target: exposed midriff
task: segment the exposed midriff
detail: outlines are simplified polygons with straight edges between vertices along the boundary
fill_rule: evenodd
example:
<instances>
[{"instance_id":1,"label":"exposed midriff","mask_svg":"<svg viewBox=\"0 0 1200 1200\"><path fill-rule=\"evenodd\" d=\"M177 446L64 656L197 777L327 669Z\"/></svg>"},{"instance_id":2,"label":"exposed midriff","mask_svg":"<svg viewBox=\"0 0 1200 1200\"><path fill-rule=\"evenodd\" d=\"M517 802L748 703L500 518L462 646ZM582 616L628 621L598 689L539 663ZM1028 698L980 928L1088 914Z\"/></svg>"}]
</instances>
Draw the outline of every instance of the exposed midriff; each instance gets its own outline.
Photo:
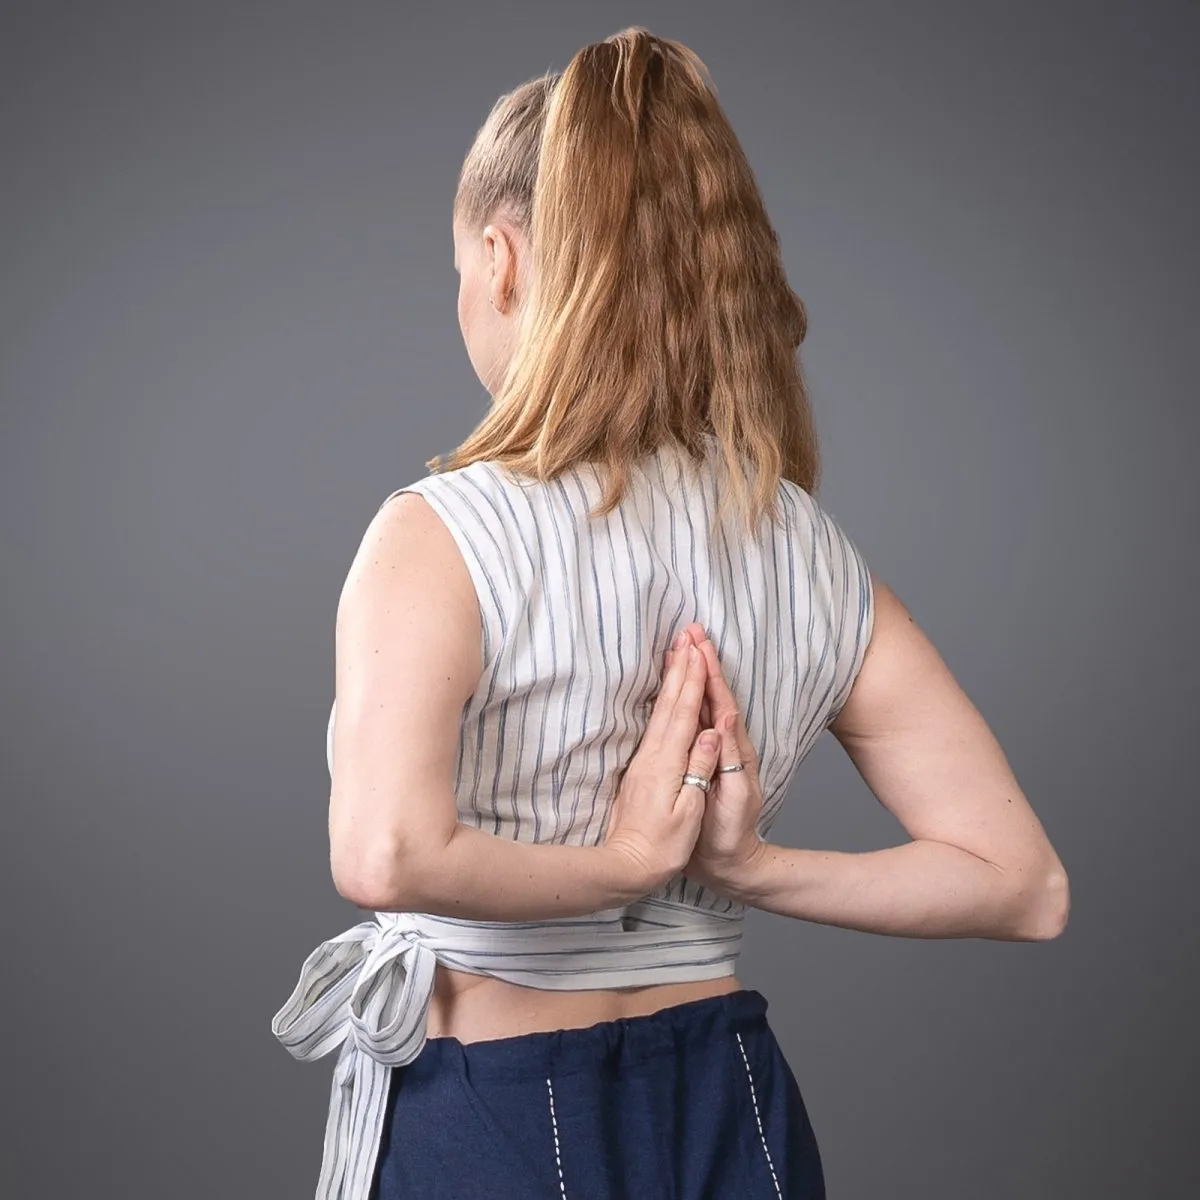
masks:
<instances>
[{"instance_id":1,"label":"exposed midriff","mask_svg":"<svg viewBox=\"0 0 1200 1200\"><path fill-rule=\"evenodd\" d=\"M627 1017L647 1015L663 1008L741 989L744 985L734 974L713 979L644 985L625 988L554 991L527 987L500 979L450 968L438 963L428 1014L428 1037L452 1037L465 1044L532 1033L579 1028Z\"/></svg>"}]
</instances>

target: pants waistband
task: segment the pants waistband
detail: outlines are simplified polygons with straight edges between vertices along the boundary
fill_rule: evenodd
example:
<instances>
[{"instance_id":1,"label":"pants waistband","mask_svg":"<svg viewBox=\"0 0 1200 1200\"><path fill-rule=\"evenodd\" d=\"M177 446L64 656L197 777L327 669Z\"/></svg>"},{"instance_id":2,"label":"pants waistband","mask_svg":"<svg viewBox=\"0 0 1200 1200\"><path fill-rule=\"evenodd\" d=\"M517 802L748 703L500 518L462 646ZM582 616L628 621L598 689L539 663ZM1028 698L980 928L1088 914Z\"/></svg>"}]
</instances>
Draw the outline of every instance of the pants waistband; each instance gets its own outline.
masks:
<instances>
[{"instance_id":1,"label":"pants waistband","mask_svg":"<svg viewBox=\"0 0 1200 1200\"><path fill-rule=\"evenodd\" d=\"M618 1018L580 1028L536 1032L503 1038L464 1043L451 1036L428 1038L417 1057L399 1069L414 1080L455 1071L482 1078L558 1077L571 1071L614 1069L738 1031L767 1027L767 998L755 988L735 991L668 1006L649 1014Z\"/></svg>"}]
</instances>

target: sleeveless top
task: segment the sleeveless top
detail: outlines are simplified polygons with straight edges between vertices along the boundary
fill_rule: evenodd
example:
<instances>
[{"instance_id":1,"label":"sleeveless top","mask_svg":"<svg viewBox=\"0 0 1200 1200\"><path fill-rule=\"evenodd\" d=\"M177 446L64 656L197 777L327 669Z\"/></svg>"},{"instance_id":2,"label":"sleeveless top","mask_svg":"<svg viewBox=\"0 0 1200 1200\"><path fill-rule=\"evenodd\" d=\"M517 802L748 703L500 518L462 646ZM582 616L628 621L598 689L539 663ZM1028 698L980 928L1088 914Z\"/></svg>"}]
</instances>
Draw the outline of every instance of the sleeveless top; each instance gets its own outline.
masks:
<instances>
[{"instance_id":1,"label":"sleeveless top","mask_svg":"<svg viewBox=\"0 0 1200 1200\"><path fill-rule=\"evenodd\" d=\"M503 838L581 845L601 844L619 770L633 757L663 672L663 655L678 630L697 620L710 634L758 755L764 802L758 831L768 834L798 766L843 705L860 668L873 625L873 593L865 559L833 518L800 485L780 481L781 521L765 520L752 540L735 513L718 526L714 518L726 467L711 438L709 458L696 465L676 446L663 447L635 464L624 500L606 517L588 519L603 492L600 469L584 463L549 483L529 480L489 461L426 477L390 494L418 491L448 525L474 581L481 613L482 676L462 715L454 786L460 820ZM272 1022L273 1033L298 1060L311 1060L338 1048L317 1200L368 1200L393 1067L412 1061L423 1045L436 963L537 988L560 990L625 987L732 975L739 955L745 908L681 875L628 906L577 917L510 923L387 911L319 945L304 962L296 989ZM335 700L327 727L326 754L331 775Z\"/></svg>"}]
</instances>

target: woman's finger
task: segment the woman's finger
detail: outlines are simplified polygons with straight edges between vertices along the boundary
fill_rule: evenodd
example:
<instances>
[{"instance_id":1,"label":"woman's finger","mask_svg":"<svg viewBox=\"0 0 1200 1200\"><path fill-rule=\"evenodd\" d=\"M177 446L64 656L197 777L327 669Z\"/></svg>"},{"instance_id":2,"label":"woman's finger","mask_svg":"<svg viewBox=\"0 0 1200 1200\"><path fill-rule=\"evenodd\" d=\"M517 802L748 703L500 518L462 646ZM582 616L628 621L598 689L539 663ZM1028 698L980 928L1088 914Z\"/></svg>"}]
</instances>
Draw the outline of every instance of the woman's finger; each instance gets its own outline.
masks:
<instances>
[{"instance_id":1,"label":"woman's finger","mask_svg":"<svg viewBox=\"0 0 1200 1200\"><path fill-rule=\"evenodd\" d=\"M757 770L757 755L742 716L737 706L736 698L729 687L716 654L716 649L710 639L700 644L700 651L705 656L707 667L706 692L710 701L710 714L713 727L721 729L725 720L731 716L735 719L733 732L741 762L745 763L750 770Z\"/></svg>"},{"instance_id":2,"label":"woman's finger","mask_svg":"<svg viewBox=\"0 0 1200 1200\"><path fill-rule=\"evenodd\" d=\"M701 704L700 721L702 728L718 728L722 719L727 712L736 710L736 699L726 684L724 688L724 703L717 694L717 689L712 686L706 687L705 697ZM689 639L689 643L697 645L705 654L710 673L721 684L725 684L714 646L700 622L693 622L684 628L683 634ZM668 661L679 651L671 649L668 653Z\"/></svg>"},{"instance_id":3,"label":"woman's finger","mask_svg":"<svg viewBox=\"0 0 1200 1200\"><path fill-rule=\"evenodd\" d=\"M667 650L665 658L665 667L662 682L653 704L643 741L661 738L668 727L686 672L686 658L674 650ZM676 638L677 642L682 635L682 631Z\"/></svg>"},{"instance_id":4,"label":"woman's finger","mask_svg":"<svg viewBox=\"0 0 1200 1200\"><path fill-rule=\"evenodd\" d=\"M736 715L727 714L715 727L719 732L721 740L719 752L719 768L729 767L738 765L745 766L745 761L742 756L743 751L739 744Z\"/></svg>"},{"instance_id":5,"label":"woman's finger","mask_svg":"<svg viewBox=\"0 0 1200 1200\"><path fill-rule=\"evenodd\" d=\"M706 668L703 657L697 648L689 646L680 651L679 659L684 665L683 678L669 722L665 730L662 744L664 752L685 758L697 734L700 704L705 692Z\"/></svg>"},{"instance_id":6,"label":"woman's finger","mask_svg":"<svg viewBox=\"0 0 1200 1200\"><path fill-rule=\"evenodd\" d=\"M714 644L706 637L698 646L705 658L707 669L707 692L710 704L710 715L713 727L720 728L723 720L729 713L736 712L737 708L736 698L729 687L719 661Z\"/></svg>"},{"instance_id":7,"label":"woman's finger","mask_svg":"<svg viewBox=\"0 0 1200 1200\"><path fill-rule=\"evenodd\" d=\"M711 781L719 760L721 739L715 730L705 730L694 741L688 753L686 772ZM695 785L685 782L681 788L681 795L686 795L686 789L695 788L701 793L700 798L702 803L706 794L706 789L698 789Z\"/></svg>"},{"instance_id":8,"label":"woman's finger","mask_svg":"<svg viewBox=\"0 0 1200 1200\"><path fill-rule=\"evenodd\" d=\"M757 754L738 708L736 697L729 686L716 653L716 648L701 624L694 622L686 626L684 632L690 644L696 644L706 663L706 678L705 699L707 703L702 705L703 726L721 729L726 718L732 716L734 720L733 737L737 748L738 760L754 773L757 769ZM680 656L680 651L672 650L672 656Z\"/></svg>"},{"instance_id":9,"label":"woman's finger","mask_svg":"<svg viewBox=\"0 0 1200 1200\"><path fill-rule=\"evenodd\" d=\"M713 718L710 699L706 688L705 695L701 702L699 721L701 728L715 728L717 723ZM695 623L686 627L684 633L690 638L690 643L698 645L704 636L702 628ZM678 652L668 649L667 654L668 667L673 657ZM699 638L697 638L696 630L700 630Z\"/></svg>"}]
</instances>

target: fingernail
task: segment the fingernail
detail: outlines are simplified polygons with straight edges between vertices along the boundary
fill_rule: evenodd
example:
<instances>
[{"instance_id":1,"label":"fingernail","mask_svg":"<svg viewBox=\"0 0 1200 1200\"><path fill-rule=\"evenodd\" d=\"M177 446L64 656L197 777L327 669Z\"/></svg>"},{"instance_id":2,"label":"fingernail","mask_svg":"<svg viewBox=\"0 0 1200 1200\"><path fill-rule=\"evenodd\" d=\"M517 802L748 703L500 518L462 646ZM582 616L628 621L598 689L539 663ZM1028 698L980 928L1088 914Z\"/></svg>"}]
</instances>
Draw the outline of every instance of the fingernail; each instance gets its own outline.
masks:
<instances>
[{"instance_id":1,"label":"fingernail","mask_svg":"<svg viewBox=\"0 0 1200 1200\"><path fill-rule=\"evenodd\" d=\"M724 728L725 732L732 732L735 726L737 717L737 712L735 711L732 713L727 715L724 719Z\"/></svg>"},{"instance_id":2,"label":"fingernail","mask_svg":"<svg viewBox=\"0 0 1200 1200\"><path fill-rule=\"evenodd\" d=\"M700 739L700 743L703 748L709 751L715 750L718 744L718 740L715 734L711 733L704 733Z\"/></svg>"},{"instance_id":3,"label":"fingernail","mask_svg":"<svg viewBox=\"0 0 1200 1200\"><path fill-rule=\"evenodd\" d=\"M682 647L686 638L686 630L680 630L676 635L672 645L672 649L678 649Z\"/></svg>"},{"instance_id":4,"label":"fingernail","mask_svg":"<svg viewBox=\"0 0 1200 1200\"><path fill-rule=\"evenodd\" d=\"M688 659L689 663L695 662L699 653L698 648L694 645L690 645L688 649Z\"/></svg>"}]
</instances>

